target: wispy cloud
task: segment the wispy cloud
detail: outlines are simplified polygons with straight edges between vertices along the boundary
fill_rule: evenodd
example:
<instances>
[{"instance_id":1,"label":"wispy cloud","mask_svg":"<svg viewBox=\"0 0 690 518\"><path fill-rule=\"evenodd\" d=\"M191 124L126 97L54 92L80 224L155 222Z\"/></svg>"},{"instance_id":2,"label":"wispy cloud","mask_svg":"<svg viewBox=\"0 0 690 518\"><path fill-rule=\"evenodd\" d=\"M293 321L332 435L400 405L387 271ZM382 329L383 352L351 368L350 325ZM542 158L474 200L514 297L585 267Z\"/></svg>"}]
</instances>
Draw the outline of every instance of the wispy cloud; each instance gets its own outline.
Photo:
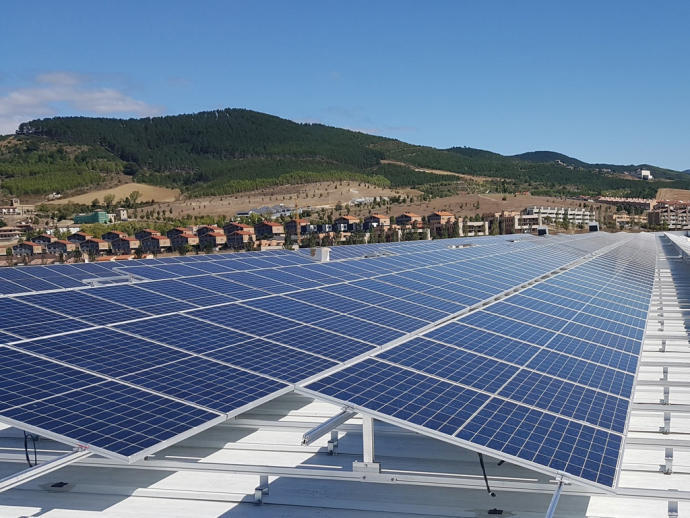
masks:
<instances>
[{"instance_id":1,"label":"wispy cloud","mask_svg":"<svg viewBox=\"0 0 690 518\"><path fill-rule=\"evenodd\" d=\"M117 89L97 86L82 76L66 72L53 72L37 75L32 86L13 90L0 97L0 134L14 133L19 123L36 118L52 116L67 112L101 115L124 115L148 116L160 114L162 109L131 97Z\"/></svg>"}]
</instances>

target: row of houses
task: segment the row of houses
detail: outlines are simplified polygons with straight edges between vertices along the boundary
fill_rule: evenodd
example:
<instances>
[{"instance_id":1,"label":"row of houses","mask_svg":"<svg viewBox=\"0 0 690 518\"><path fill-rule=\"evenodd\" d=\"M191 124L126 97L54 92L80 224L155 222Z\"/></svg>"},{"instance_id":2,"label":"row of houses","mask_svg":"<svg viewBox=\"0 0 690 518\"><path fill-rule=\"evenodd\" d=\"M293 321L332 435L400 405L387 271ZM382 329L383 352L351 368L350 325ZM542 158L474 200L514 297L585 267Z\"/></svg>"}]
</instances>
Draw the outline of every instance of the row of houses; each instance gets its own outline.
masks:
<instances>
[{"instance_id":1,"label":"row of houses","mask_svg":"<svg viewBox=\"0 0 690 518\"><path fill-rule=\"evenodd\" d=\"M115 230L108 231L98 238L81 231L75 232L64 240L57 239L54 235L45 234L23 243L13 246L13 252L17 255L31 255L45 252L51 254L67 254L80 250L83 254L96 255L111 253L125 255L135 253L138 249L143 253L160 253L171 250L177 250L185 246L207 248L219 248L225 245L226 237L220 228L213 226L202 226L197 229L195 234L190 228L175 228L168 231L165 235L161 232L153 229L144 229L137 232L133 237L123 232Z\"/></svg>"}]
</instances>

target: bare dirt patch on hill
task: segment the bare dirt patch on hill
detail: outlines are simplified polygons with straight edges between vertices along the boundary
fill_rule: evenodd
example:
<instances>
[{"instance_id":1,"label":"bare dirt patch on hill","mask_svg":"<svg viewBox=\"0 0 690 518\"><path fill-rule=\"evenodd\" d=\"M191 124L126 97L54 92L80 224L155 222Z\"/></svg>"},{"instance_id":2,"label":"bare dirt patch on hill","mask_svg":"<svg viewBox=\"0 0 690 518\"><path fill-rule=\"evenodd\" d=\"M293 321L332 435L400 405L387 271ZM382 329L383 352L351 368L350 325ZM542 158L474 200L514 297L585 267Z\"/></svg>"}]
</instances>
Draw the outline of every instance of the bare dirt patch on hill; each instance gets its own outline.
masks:
<instances>
[{"instance_id":1,"label":"bare dirt patch on hill","mask_svg":"<svg viewBox=\"0 0 690 518\"><path fill-rule=\"evenodd\" d=\"M171 202L180 198L180 190L131 182L110 188L91 191L86 193L70 197L47 202L45 203L54 204L74 203L85 204L89 204L95 199L103 201L104 196L111 194L115 196L115 201L120 200L125 198L134 191L140 192L139 202L147 202L151 200L158 202Z\"/></svg>"},{"instance_id":2,"label":"bare dirt patch on hill","mask_svg":"<svg viewBox=\"0 0 690 518\"><path fill-rule=\"evenodd\" d=\"M259 207L283 204L289 208L333 209L339 204L343 206L357 199L364 198L404 196L418 196L421 192L413 189L387 189L352 181L323 182L295 185L286 185L230 195L182 199L168 203L161 203L152 208L174 217L189 215L234 216L236 213Z\"/></svg>"},{"instance_id":3,"label":"bare dirt patch on hill","mask_svg":"<svg viewBox=\"0 0 690 518\"><path fill-rule=\"evenodd\" d=\"M660 200L679 201L690 202L690 190L678 189L666 188L662 188L657 191L656 199Z\"/></svg>"}]
</instances>

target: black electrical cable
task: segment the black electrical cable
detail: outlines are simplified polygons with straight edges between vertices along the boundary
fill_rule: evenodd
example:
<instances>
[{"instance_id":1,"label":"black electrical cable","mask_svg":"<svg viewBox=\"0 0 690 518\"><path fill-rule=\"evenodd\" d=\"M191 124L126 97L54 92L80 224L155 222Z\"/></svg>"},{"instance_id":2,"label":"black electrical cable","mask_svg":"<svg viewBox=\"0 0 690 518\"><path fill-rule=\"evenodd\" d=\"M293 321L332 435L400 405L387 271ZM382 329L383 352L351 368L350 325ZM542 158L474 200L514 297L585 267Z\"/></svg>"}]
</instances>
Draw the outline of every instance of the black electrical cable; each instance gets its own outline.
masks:
<instances>
[{"instance_id":1,"label":"black electrical cable","mask_svg":"<svg viewBox=\"0 0 690 518\"><path fill-rule=\"evenodd\" d=\"M33 434L29 434L26 432L24 432L24 442L25 456L29 467L33 467L33 466L37 465L37 454L36 441L37 437ZM33 448L34 458L33 464L32 464L29 453L29 447L28 442L31 438Z\"/></svg>"},{"instance_id":2,"label":"black electrical cable","mask_svg":"<svg viewBox=\"0 0 690 518\"><path fill-rule=\"evenodd\" d=\"M488 479L486 472L482 453L478 453L480 464L483 474L484 480L486 485L487 491L493 498L497 495L495 493L491 491Z\"/></svg>"}]
</instances>

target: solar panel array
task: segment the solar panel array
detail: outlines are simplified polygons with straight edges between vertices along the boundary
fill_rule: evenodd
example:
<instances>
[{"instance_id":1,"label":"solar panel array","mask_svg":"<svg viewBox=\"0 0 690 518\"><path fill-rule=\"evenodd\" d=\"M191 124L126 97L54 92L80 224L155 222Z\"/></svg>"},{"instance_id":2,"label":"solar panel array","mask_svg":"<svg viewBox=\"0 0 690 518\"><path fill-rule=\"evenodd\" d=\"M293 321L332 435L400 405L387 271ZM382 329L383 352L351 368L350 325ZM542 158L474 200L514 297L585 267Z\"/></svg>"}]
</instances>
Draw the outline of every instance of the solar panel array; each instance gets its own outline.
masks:
<instances>
[{"instance_id":1,"label":"solar panel array","mask_svg":"<svg viewBox=\"0 0 690 518\"><path fill-rule=\"evenodd\" d=\"M614 485L652 289L655 265L654 239L642 237L473 313L461 317L306 385L308 390L358 409L441 434L457 441L500 452L522 461L548 468L609 487Z\"/></svg>"},{"instance_id":2,"label":"solar panel array","mask_svg":"<svg viewBox=\"0 0 690 518\"><path fill-rule=\"evenodd\" d=\"M624 425L640 333L647 309L631 307L631 301L648 297L649 261L636 264L619 248L456 321L444 323L498 295L574 262L590 252L619 244L624 237L600 234L539 239L521 236L363 245L348 259L316 264L305 254L283 252L189 256L137 262L135 266L70 265L0 269L0 281L13 283L21 293L0 298L0 357L12 366L0 371L0 420L72 443L86 444L103 454L132 461L300 385L345 403L356 397L359 407L399 419L413 418L409 408L386 411L364 405L352 382L349 393L329 392L332 385L345 390L350 382L334 381L340 375L399 380L409 388L384 397L389 405L402 405L409 396L432 404L424 413L444 402L444 415L454 409L453 419L440 423L436 413L421 427L454 436L463 423L461 440L522 458L527 457L467 435L480 420L508 413L508 406L488 414L497 401L513 405L512 414L527 408L546 419L554 417L610 435L612 448ZM593 404L568 417L563 401L577 393L582 400L594 394ZM84 278L115 276L138 280L109 286L84 287ZM16 271L58 286L52 279L71 278L76 284L57 291L16 276ZM539 386L549 395L557 387L546 384L553 379L571 382L546 404L546 398L525 388ZM618 275L633 267L641 272L637 284L614 282L610 269ZM554 290L568 295L554 306ZM601 277L612 293L594 292L602 286ZM310 385L310 381L330 372L334 373ZM579 476L592 480L584 466ZM530 462L556 467L532 457ZM105 406L108 397L118 404ZM597 482L608 485L603 474Z\"/></svg>"}]
</instances>

